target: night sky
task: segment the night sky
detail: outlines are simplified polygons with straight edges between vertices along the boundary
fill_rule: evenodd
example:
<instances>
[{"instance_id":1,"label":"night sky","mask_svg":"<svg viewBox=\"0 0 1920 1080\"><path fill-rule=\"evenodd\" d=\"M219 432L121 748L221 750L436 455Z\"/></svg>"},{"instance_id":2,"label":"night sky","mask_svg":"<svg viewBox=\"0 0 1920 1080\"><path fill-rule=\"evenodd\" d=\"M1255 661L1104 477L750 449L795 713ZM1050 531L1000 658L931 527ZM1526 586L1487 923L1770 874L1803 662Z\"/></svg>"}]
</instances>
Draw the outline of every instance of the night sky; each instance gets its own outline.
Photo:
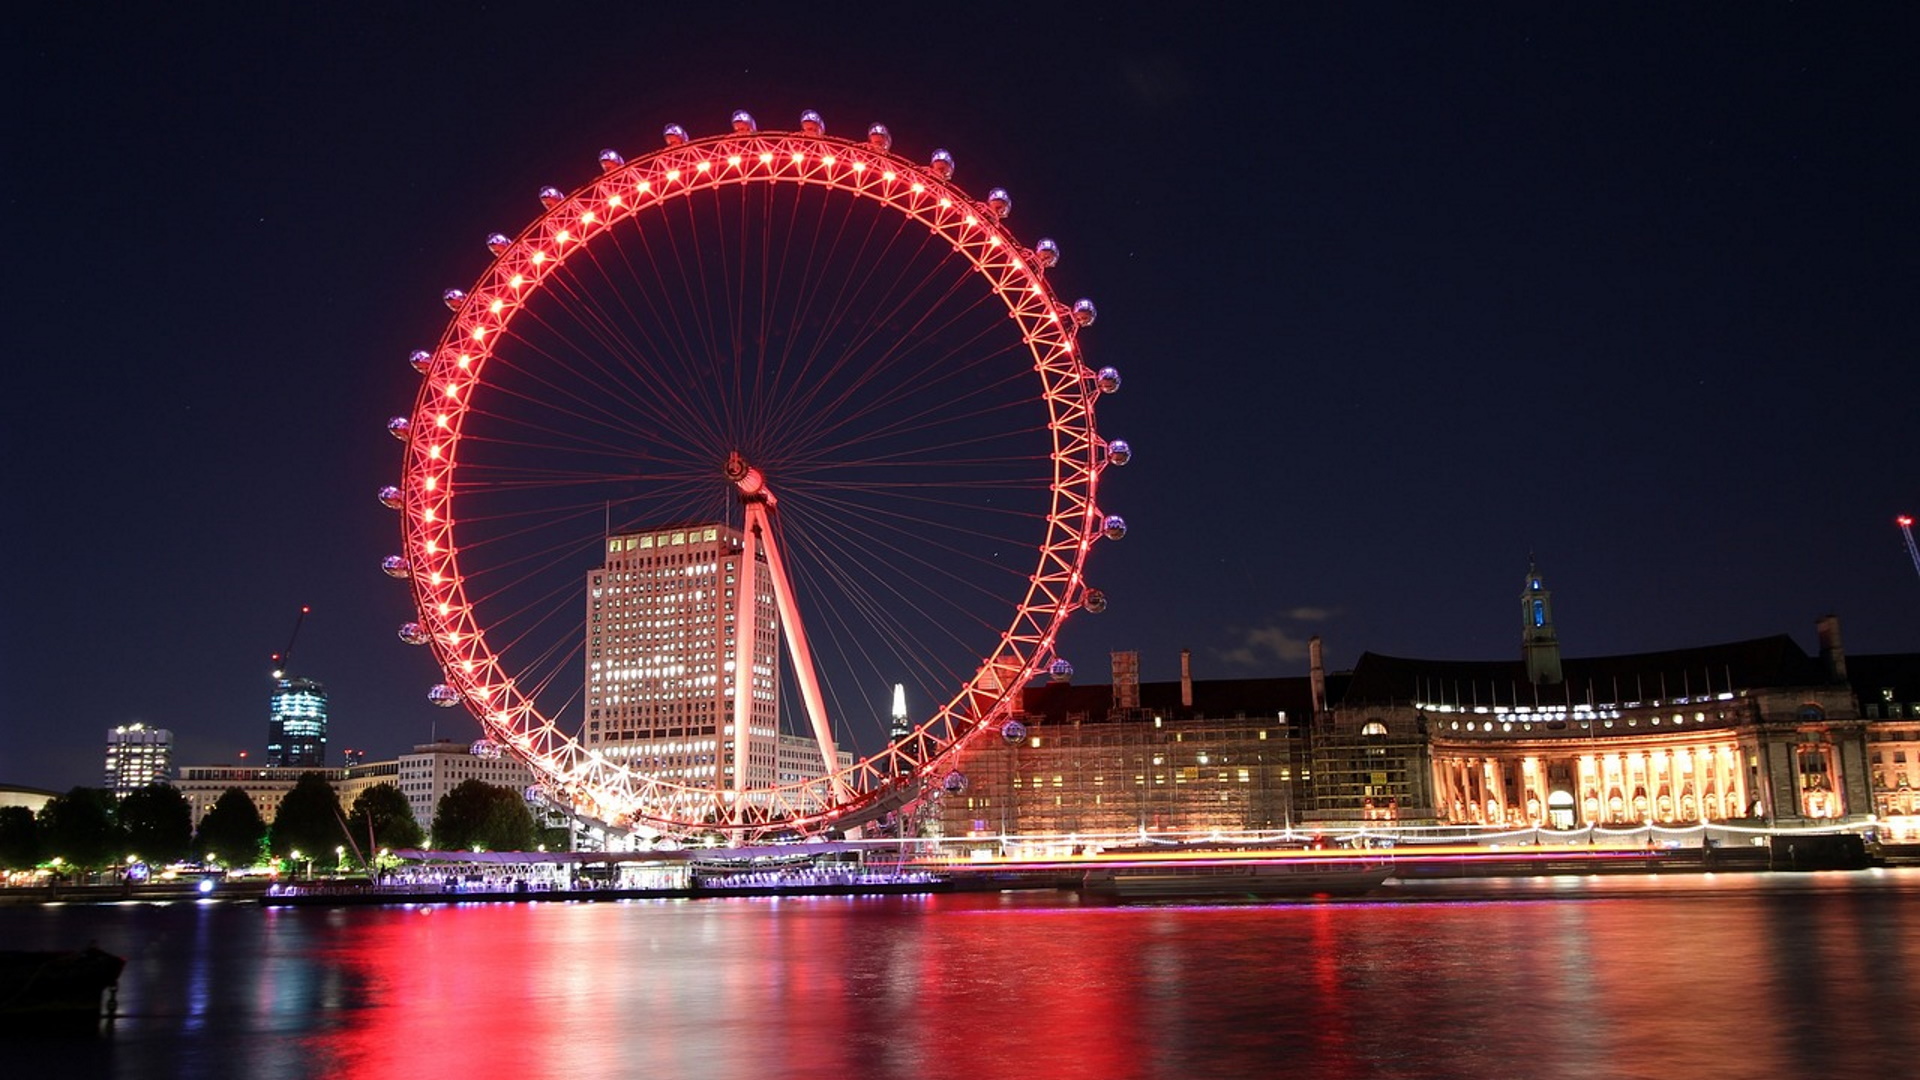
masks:
<instances>
[{"instance_id":1,"label":"night sky","mask_svg":"<svg viewBox=\"0 0 1920 1080\"><path fill-rule=\"evenodd\" d=\"M1059 289L1099 302L1087 354L1127 379L1100 417L1137 455L1101 492L1133 531L1096 551L1092 574L1114 606L1073 624L1063 650L1087 681L1104 681L1109 650L1139 649L1146 679L1172 678L1186 646L1200 678L1304 673L1305 639L1322 634L1335 668L1371 652L1468 660L1516 657L1521 579L1536 552L1568 656L1659 650L1788 632L1811 650L1817 617L1840 614L1852 653L1920 651L1920 585L1892 518L1920 510L1913 418L1920 387L1919 13L1910 5L1288 4L1269 14L1036 14L1044 5L1008 4L803 15L728 5L333 5L232 17L35 4L6 38L5 167L9 228L4 601L0 600L0 781L51 788L98 782L105 729L139 720L175 731L178 763L263 754L270 666L301 604L312 604L294 665L333 693L332 744L385 758L434 733L469 738L477 724L424 702L433 662L393 639L410 600L377 566L398 544L396 520L373 496L400 468L385 419L408 410L418 379L405 361L445 324L439 293L482 271L488 231L515 232L538 212L537 189L586 182L603 146L644 153L669 121L716 134L739 107L779 130L813 107L842 135L884 120L905 157L952 149L962 187L1013 191L1017 235L1060 240Z\"/></svg>"}]
</instances>

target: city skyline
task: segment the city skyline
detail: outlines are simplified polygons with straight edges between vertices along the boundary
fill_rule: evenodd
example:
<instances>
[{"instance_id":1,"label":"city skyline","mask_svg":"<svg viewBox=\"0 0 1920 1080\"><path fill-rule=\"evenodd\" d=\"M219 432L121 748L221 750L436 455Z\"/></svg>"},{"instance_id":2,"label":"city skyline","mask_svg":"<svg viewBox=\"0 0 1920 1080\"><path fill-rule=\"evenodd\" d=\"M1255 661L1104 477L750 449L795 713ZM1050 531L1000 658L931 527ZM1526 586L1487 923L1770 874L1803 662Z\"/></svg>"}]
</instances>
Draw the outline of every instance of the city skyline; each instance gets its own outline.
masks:
<instances>
[{"instance_id":1,"label":"city skyline","mask_svg":"<svg viewBox=\"0 0 1920 1080\"><path fill-rule=\"evenodd\" d=\"M1851 651L1920 651L1920 588L1892 518L1920 506L1900 409L1916 395L1911 135L1905 129L1920 95L1896 47L1915 27L1909 11L1808 12L1785 7L1596 13L1489 6L1460 11L1306 9L1178 26L1022 12L971 78L933 79L972 55L852 16L659 17L638 75L634 39L586 42L569 58L518 61L514 11L445 21L395 12L240 19L211 41L199 25L44 11L9 50L33 91L12 110L24 246L37 265L13 292L26 315L8 449L18 578L6 586L0 781L62 787L98 776L100 728L140 722L174 731L186 764L263 757L271 653L299 605L312 604L297 667L331 693L330 742L386 755L432 737L477 738L476 722L426 704L433 664L393 639L409 600L377 567L396 546L393 517L372 496L400 467L381 425L412 400L406 354L438 332L441 289L466 286L484 264L481 237L525 220L540 185L583 182L601 148L650 149L666 122L717 133L737 107L781 128L814 107L843 133L881 119L911 158L949 147L968 189L1011 188L1021 232L1060 240L1062 288L1100 303L1087 354L1128 377L1101 426L1130 440L1138 458L1101 496L1133 529L1091 563L1111 610L1073 623L1062 651L1092 677L1113 649L1139 650L1148 680L1168 678L1183 646L1204 678L1301 672L1306 637L1322 633L1336 668L1360 654L1508 658L1521 646L1510 605L1531 551L1553 591L1562 647L1571 658L1789 634L1806 646L1820 615L1839 614ZM797 35L860 46L857 70L794 46ZM887 718L891 682L872 688L874 716Z\"/></svg>"}]
</instances>

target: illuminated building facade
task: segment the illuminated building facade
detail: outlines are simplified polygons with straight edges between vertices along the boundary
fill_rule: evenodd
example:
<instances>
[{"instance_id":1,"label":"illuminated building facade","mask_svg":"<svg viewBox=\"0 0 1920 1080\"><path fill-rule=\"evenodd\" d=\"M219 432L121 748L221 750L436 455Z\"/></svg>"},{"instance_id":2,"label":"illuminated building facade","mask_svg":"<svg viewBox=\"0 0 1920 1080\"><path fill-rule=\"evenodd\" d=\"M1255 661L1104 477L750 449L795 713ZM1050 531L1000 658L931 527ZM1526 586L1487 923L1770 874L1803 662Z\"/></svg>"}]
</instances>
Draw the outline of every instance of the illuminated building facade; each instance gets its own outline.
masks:
<instances>
[{"instance_id":1,"label":"illuminated building facade","mask_svg":"<svg viewBox=\"0 0 1920 1080\"><path fill-rule=\"evenodd\" d=\"M1116 653L1112 686L1077 686L1058 680L1023 690L1019 721L1027 730L1023 739L985 742L961 763L966 788L940 796L938 829L946 836L1112 834L1147 831L1282 830L1301 821L1296 795L1309 778L1302 720L1311 713L1308 680L1297 678L1138 683L1137 654Z\"/></svg>"},{"instance_id":2,"label":"illuminated building facade","mask_svg":"<svg viewBox=\"0 0 1920 1080\"><path fill-rule=\"evenodd\" d=\"M1306 824L1447 824L1568 830L1713 823L1797 826L1866 822L1873 814L1892 839L1920 839L1920 655L1846 657L1836 618L1818 621L1819 655L1810 655L1787 635L1663 652L1586 658L1562 658L1549 592L1531 567L1521 590L1521 655L1508 661L1438 661L1363 654L1351 671L1328 673L1315 638L1306 679L1192 681L1184 663L1181 682L1139 684L1137 657L1115 654L1113 687L1031 686L1022 691L1024 739L981 745L960 766L966 786L940 796L939 827L948 836L1275 829Z\"/></svg>"},{"instance_id":3,"label":"illuminated building facade","mask_svg":"<svg viewBox=\"0 0 1920 1080\"><path fill-rule=\"evenodd\" d=\"M1550 602L1537 569L1530 568L1522 592L1522 657L1517 661L1429 661L1364 654L1316 726L1316 764L1332 752L1372 757L1388 785L1320 786L1315 810L1326 819L1381 819L1562 829L1735 821L1769 824L1833 821L1872 813L1867 766L1867 731L1849 686L1837 619L1820 621L1821 656L1812 658L1786 635L1668 652L1562 660ZM1393 780L1429 775L1426 791Z\"/></svg>"},{"instance_id":4,"label":"illuminated building facade","mask_svg":"<svg viewBox=\"0 0 1920 1080\"><path fill-rule=\"evenodd\" d=\"M723 524L700 524L608 537L604 566L589 572L587 586L584 745L613 759L699 789L770 787L785 769L779 726L779 622L769 573L754 573L755 597L738 596L744 540L739 531ZM750 715L747 732L734 736L736 631L751 634ZM818 745L810 744L814 776L821 773Z\"/></svg>"},{"instance_id":5,"label":"illuminated building facade","mask_svg":"<svg viewBox=\"0 0 1920 1080\"><path fill-rule=\"evenodd\" d=\"M171 774L173 735L171 731L137 723L112 727L107 733L104 775L104 786L119 797L154 782L166 782Z\"/></svg>"},{"instance_id":6,"label":"illuminated building facade","mask_svg":"<svg viewBox=\"0 0 1920 1080\"><path fill-rule=\"evenodd\" d=\"M328 722L328 695L323 685L315 680L299 677L277 678L271 701L267 754L268 765L283 768L318 768L325 766Z\"/></svg>"}]
</instances>

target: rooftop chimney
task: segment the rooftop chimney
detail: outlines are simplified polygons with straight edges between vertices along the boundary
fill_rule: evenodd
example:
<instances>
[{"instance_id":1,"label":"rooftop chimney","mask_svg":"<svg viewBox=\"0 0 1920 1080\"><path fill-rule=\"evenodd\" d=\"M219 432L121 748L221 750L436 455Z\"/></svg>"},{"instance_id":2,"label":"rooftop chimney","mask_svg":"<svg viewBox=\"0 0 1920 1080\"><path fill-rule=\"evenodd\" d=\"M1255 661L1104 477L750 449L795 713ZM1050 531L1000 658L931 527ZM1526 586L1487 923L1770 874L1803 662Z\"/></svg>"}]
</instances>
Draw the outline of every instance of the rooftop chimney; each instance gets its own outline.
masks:
<instances>
[{"instance_id":1,"label":"rooftop chimney","mask_svg":"<svg viewBox=\"0 0 1920 1080\"><path fill-rule=\"evenodd\" d=\"M1313 635L1309 642L1310 680L1313 709L1316 716L1324 713L1327 708L1325 673L1322 641L1318 635Z\"/></svg>"},{"instance_id":2,"label":"rooftop chimney","mask_svg":"<svg viewBox=\"0 0 1920 1080\"><path fill-rule=\"evenodd\" d=\"M1848 679L1838 616L1830 614L1818 620L1816 625L1820 648L1820 657L1827 667L1831 680L1842 683Z\"/></svg>"},{"instance_id":3,"label":"rooftop chimney","mask_svg":"<svg viewBox=\"0 0 1920 1080\"><path fill-rule=\"evenodd\" d=\"M1191 710L1193 703L1193 692L1191 666L1191 649L1182 649L1180 654L1181 676L1181 703L1183 708Z\"/></svg>"}]
</instances>

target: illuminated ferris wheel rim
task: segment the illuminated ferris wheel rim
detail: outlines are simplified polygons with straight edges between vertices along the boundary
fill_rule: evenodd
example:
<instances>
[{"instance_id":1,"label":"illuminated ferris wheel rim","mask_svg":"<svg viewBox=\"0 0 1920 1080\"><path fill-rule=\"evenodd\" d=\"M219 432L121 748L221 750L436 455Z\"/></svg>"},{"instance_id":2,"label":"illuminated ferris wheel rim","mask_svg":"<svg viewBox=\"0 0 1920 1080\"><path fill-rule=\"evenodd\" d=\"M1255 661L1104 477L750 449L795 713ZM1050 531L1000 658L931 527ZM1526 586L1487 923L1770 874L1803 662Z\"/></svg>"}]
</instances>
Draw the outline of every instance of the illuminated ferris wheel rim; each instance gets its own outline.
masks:
<instances>
[{"instance_id":1,"label":"illuminated ferris wheel rim","mask_svg":"<svg viewBox=\"0 0 1920 1080\"><path fill-rule=\"evenodd\" d=\"M423 379L411 417L394 431L406 441L403 485L384 499L401 510L405 556L387 568L410 578L421 621L402 636L431 646L448 679L435 693L436 704L466 703L488 733L524 759L544 786L589 816L617 824L643 822L670 830L729 827L727 822L684 820L684 808L712 802L723 793L653 777L580 745L539 709L488 645L459 569L454 475L467 414L492 353L519 313L571 256L626 219L720 186L758 184L822 188L891 209L947 242L1003 303L1033 358L1052 442L1049 511L1035 571L998 644L966 683L906 738L823 778L752 790L756 807L734 826L756 832L823 827L936 774L974 740L1004 724L1012 694L1050 660L1065 617L1078 606L1099 610L1105 600L1084 582L1085 559L1096 538L1124 534L1124 522L1102 516L1094 497L1102 468L1126 461L1126 445L1101 441L1094 428L1094 400L1119 384L1110 368L1094 374L1080 360L1076 331L1094 319L1090 301L1068 306L1055 297L1043 273L1058 255L1050 240L1025 249L1001 223L1012 202L1002 189L977 202L951 183L952 159L941 150L925 168L892 153L885 129L876 124L865 143L826 136L816 114L808 113L801 132L761 133L743 113L734 115L734 133L695 140L669 126L666 146L628 162L612 151L601 153L602 175L566 195L550 187L540 193L547 210L516 237L489 236L493 260L470 290L445 293L454 314L434 351L413 355Z\"/></svg>"}]
</instances>

